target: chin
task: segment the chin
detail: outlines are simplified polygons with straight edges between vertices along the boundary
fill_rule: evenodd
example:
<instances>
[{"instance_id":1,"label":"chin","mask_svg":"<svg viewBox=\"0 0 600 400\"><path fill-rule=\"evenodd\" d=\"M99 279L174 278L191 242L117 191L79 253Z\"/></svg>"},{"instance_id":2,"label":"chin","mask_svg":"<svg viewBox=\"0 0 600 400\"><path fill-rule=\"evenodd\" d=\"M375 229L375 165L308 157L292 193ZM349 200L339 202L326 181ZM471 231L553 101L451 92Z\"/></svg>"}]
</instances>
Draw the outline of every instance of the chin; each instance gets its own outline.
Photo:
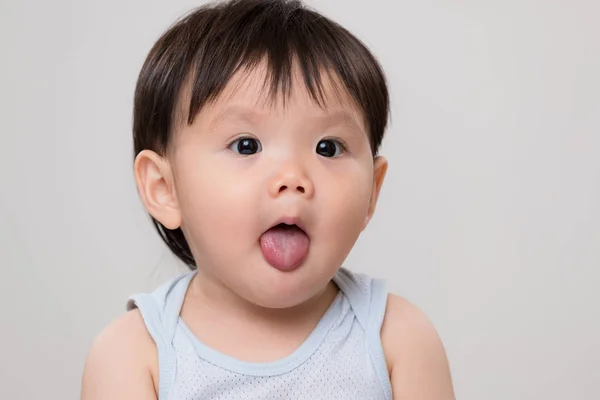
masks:
<instances>
[{"instance_id":1,"label":"chin","mask_svg":"<svg viewBox=\"0 0 600 400\"><path fill-rule=\"evenodd\" d=\"M307 267L303 272L304 265L293 271L287 272L280 271L266 264L265 268L264 279L255 280L251 288L246 286L244 296L246 300L261 307L275 309L292 308L309 300L322 291L328 284L329 280L322 281L316 277L323 276L314 272L311 274Z\"/></svg>"},{"instance_id":2,"label":"chin","mask_svg":"<svg viewBox=\"0 0 600 400\"><path fill-rule=\"evenodd\" d=\"M277 296L264 296L264 295L254 299L252 303L262 308L271 309L287 309L295 307L299 305L308 300L303 298L288 298Z\"/></svg>"}]
</instances>

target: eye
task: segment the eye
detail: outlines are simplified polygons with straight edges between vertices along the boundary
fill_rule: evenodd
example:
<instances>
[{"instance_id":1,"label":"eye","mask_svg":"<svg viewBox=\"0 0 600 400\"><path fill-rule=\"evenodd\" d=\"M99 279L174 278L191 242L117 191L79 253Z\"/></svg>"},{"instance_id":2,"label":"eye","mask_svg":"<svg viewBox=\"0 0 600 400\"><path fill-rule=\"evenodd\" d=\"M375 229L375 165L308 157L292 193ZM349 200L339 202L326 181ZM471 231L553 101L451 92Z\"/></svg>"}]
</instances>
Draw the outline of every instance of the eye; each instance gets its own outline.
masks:
<instances>
[{"instance_id":1,"label":"eye","mask_svg":"<svg viewBox=\"0 0 600 400\"><path fill-rule=\"evenodd\" d=\"M236 153L243 155L251 155L261 151L262 149L260 142L256 139L248 137L242 137L235 140L229 144L229 149Z\"/></svg>"},{"instance_id":2,"label":"eye","mask_svg":"<svg viewBox=\"0 0 600 400\"><path fill-rule=\"evenodd\" d=\"M316 151L320 156L331 158L336 157L340 155L346 151L346 146L342 142L330 139L326 139L320 141L317 145Z\"/></svg>"}]
</instances>

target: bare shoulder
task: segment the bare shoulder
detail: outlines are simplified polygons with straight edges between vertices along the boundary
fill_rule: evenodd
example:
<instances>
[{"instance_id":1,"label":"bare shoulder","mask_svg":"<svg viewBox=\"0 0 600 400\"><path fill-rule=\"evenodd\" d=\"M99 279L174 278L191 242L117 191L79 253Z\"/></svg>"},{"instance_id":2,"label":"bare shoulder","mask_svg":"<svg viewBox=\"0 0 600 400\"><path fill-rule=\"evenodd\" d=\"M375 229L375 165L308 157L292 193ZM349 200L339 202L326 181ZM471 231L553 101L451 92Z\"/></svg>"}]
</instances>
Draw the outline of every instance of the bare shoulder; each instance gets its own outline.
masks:
<instances>
[{"instance_id":1,"label":"bare shoulder","mask_svg":"<svg viewBox=\"0 0 600 400\"><path fill-rule=\"evenodd\" d=\"M121 399L136 400L144 400L157 399L155 382L158 365L156 346L146 329L140 312L136 309L128 312L107 326L95 340L88 354L85 364L82 382L82 400L117 400Z\"/></svg>"},{"instance_id":2,"label":"bare shoulder","mask_svg":"<svg viewBox=\"0 0 600 400\"><path fill-rule=\"evenodd\" d=\"M447 359L445 350L434 326L422 311L406 300L390 293L388 300L381 336L391 380L394 399L451 400L455 398Z\"/></svg>"}]
</instances>

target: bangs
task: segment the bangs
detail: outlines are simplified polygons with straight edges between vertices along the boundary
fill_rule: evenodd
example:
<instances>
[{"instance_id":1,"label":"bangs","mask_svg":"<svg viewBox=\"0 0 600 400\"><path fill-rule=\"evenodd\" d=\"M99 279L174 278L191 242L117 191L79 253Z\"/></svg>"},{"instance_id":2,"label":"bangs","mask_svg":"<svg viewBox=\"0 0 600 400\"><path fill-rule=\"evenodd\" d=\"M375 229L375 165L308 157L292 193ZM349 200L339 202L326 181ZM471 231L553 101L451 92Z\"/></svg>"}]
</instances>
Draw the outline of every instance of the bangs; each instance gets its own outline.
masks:
<instances>
[{"instance_id":1,"label":"bangs","mask_svg":"<svg viewBox=\"0 0 600 400\"><path fill-rule=\"evenodd\" d=\"M190 72L191 92L189 96L188 123L192 123L195 116L207 102L214 101L222 92L233 76L241 72L249 78L256 69L264 65L266 69L264 76L264 90L266 99L273 99L281 96L284 101L290 96L296 70L300 72L305 88L313 101L323 108L326 104L326 91L323 80L324 76L330 86L332 82L336 95L343 88L350 93L352 88L356 88L351 95L359 103L358 94L362 72L354 70L361 65L353 65L348 54L340 49L340 38L328 33L325 18L318 16L323 20L310 22L306 14L310 12L297 3L265 2L239 1L236 14L226 13L219 13L221 20L215 19L208 35L207 47L196 54Z\"/></svg>"}]
</instances>

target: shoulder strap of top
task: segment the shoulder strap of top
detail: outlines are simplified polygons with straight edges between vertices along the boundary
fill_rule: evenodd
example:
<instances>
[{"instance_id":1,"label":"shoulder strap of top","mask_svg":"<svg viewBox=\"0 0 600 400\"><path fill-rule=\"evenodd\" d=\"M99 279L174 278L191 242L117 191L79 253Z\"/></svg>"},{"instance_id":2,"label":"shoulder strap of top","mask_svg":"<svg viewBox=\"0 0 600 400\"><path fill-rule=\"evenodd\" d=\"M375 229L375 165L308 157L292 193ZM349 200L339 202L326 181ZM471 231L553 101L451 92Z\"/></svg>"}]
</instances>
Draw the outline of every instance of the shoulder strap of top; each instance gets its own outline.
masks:
<instances>
[{"instance_id":1,"label":"shoulder strap of top","mask_svg":"<svg viewBox=\"0 0 600 400\"><path fill-rule=\"evenodd\" d=\"M374 279L364 274L354 273L342 267L335 276L334 281L347 298L359 323L364 330L368 349L371 356L373 364L382 384L386 399L391 399L391 385L383 348L381 340L381 330L383 323L387 304L388 292L386 282L381 279Z\"/></svg>"},{"instance_id":2,"label":"shoulder strap of top","mask_svg":"<svg viewBox=\"0 0 600 400\"><path fill-rule=\"evenodd\" d=\"M195 273L188 273L164 284L151 293L144 293L131 296L127 304L127 310L139 309L147 329L157 348L159 367L159 399L166 399L171 385L175 376L175 352L172 345L182 305L188 286Z\"/></svg>"},{"instance_id":3,"label":"shoulder strap of top","mask_svg":"<svg viewBox=\"0 0 600 400\"><path fill-rule=\"evenodd\" d=\"M352 272L342 267L334 277L334 281L347 298L359 322L365 331L372 329L380 330L384 318L387 301L387 286L385 281L380 279L374 279L364 274Z\"/></svg>"}]
</instances>

